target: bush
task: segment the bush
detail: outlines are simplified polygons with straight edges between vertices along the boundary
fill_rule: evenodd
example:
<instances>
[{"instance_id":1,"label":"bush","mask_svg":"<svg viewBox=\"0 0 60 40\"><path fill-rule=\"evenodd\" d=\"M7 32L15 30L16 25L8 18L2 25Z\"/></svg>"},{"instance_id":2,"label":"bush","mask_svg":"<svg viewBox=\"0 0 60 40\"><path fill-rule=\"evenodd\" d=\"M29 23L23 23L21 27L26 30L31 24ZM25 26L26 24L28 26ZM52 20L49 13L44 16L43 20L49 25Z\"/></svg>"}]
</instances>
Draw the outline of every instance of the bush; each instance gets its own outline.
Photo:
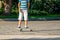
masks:
<instances>
[{"instance_id":1,"label":"bush","mask_svg":"<svg viewBox=\"0 0 60 40\"><path fill-rule=\"evenodd\" d=\"M29 15L30 15L34 16L32 15L37 16L49 15L49 13L45 11L35 10L29 10Z\"/></svg>"},{"instance_id":2,"label":"bush","mask_svg":"<svg viewBox=\"0 0 60 40\"><path fill-rule=\"evenodd\" d=\"M0 10L0 15L3 14L4 10L2 7Z\"/></svg>"},{"instance_id":3,"label":"bush","mask_svg":"<svg viewBox=\"0 0 60 40\"><path fill-rule=\"evenodd\" d=\"M11 14L14 15L18 15L18 10L16 5L13 5L11 10Z\"/></svg>"},{"instance_id":4,"label":"bush","mask_svg":"<svg viewBox=\"0 0 60 40\"><path fill-rule=\"evenodd\" d=\"M49 13L45 11L40 11L40 15L45 15L43 16L49 15Z\"/></svg>"}]
</instances>

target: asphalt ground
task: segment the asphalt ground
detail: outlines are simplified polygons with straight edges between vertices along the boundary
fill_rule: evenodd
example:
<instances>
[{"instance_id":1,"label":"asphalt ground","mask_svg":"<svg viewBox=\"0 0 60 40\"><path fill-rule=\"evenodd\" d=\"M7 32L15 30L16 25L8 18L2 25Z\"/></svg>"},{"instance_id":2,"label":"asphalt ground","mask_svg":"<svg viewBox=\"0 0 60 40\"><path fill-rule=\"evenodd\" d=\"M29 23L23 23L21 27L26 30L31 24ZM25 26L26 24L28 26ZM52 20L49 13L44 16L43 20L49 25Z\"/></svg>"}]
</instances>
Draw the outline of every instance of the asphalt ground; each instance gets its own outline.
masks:
<instances>
[{"instance_id":1,"label":"asphalt ground","mask_svg":"<svg viewBox=\"0 0 60 40\"><path fill-rule=\"evenodd\" d=\"M2 19L2 20L0 20L0 40L35 40L36 39L36 40L60 40L60 20L47 21L46 19L45 21L29 21L29 27L34 31L30 32L29 31L23 31L23 32L21 32L17 28L18 21L17 20L4 20ZM22 27L24 29L24 21L22 22ZM24 38L24 39L23 38ZM26 38L26 39L25 39Z\"/></svg>"}]
</instances>

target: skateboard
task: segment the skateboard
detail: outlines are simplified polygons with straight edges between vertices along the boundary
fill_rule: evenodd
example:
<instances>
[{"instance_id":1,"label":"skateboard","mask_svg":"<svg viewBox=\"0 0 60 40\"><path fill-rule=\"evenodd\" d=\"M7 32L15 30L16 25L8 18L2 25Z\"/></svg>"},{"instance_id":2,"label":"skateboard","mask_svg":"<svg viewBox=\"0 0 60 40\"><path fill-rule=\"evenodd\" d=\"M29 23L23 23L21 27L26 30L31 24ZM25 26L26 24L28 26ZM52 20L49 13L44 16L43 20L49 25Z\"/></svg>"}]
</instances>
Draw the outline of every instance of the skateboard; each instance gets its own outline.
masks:
<instances>
[{"instance_id":1,"label":"skateboard","mask_svg":"<svg viewBox=\"0 0 60 40\"><path fill-rule=\"evenodd\" d=\"M32 32L32 29L26 30L28 29L20 29L20 32Z\"/></svg>"}]
</instances>

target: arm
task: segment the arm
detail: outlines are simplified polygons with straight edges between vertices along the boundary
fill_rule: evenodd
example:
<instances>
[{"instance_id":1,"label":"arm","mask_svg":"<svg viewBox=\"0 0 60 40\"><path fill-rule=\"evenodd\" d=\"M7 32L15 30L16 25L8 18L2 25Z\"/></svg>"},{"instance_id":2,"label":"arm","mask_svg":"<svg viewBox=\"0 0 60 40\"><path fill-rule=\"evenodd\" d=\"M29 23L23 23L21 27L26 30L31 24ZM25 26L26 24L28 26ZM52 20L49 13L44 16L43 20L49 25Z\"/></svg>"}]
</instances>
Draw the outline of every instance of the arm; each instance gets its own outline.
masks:
<instances>
[{"instance_id":1,"label":"arm","mask_svg":"<svg viewBox=\"0 0 60 40\"><path fill-rule=\"evenodd\" d=\"M20 2L18 2L18 11L20 11Z\"/></svg>"},{"instance_id":2,"label":"arm","mask_svg":"<svg viewBox=\"0 0 60 40\"><path fill-rule=\"evenodd\" d=\"M28 9L30 6L30 0L28 0Z\"/></svg>"},{"instance_id":3,"label":"arm","mask_svg":"<svg viewBox=\"0 0 60 40\"><path fill-rule=\"evenodd\" d=\"M28 9L30 7L30 3L28 1Z\"/></svg>"}]
</instances>

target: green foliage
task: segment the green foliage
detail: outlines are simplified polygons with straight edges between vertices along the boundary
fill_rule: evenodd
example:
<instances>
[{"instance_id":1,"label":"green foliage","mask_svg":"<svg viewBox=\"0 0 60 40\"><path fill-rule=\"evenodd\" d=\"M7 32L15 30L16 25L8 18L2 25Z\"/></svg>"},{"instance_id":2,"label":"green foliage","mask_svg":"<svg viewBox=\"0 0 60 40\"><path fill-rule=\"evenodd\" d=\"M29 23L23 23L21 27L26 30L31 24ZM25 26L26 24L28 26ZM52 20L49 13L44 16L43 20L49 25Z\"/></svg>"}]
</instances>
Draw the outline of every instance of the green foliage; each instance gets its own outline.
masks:
<instances>
[{"instance_id":1,"label":"green foliage","mask_svg":"<svg viewBox=\"0 0 60 40\"><path fill-rule=\"evenodd\" d=\"M36 15L34 16L38 15L41 16L45 15L56 14L56 13L60 14L60 0L55 0L57 1L53 0L55 1L50 0L52 1L46 0L30 0L31 7L30 7L29 11L29 15ZM12 5L11 14L14 15L18 15L18 11L17 6L18 1L16 0L11 1L13 2ZM0 14L2 14L2 13L4 9L2 9L4 8L0 9Z\"/></svg>"},{"instance_id":2,"label":"green foliage","mask_svg":"<svg viewBox=\"0 0 60 40\"><path fill-rule=\"evenodd\" d=\"M60 14L60 1L55 0L57 1L53 0L49 1L50 0L46 1L48 0L41 0L39 1L35 0L37 1L32 0L31 3L31 14L32 14L36 15L34 14L38 15L36 14L40 15L44 15L55 14L57 13Z\"/></svg>"},{"instance_id":3,"label":"green foliage","mask_svg":"<svg viewBox=\"0 0 60 40\"><path fill-rule=\"evenodd\" d=\"M18 15L18 10L16 6L16 9L14 5L11 10L11 14L14 15Z\"/></svg>"},{"instance_id":4,"label":"green foliage","mask_svg":"<svg viewBox=\"0 0 60 40\"><path fill-rule=\"evenodd\" d=\"M44 16L49 15L48 12L44 11L36 10L29 10L29 15L36 16Z\"/></svg>"},{"instance_id":5,"label":"green foliage","mask_svg":"<svg viewBox=\"0 0 60 40\"><path fill-rule=\"evenodd\" d=\"M2 7L0 10L0 15L3 14L4 10Z\"/></svg>"}]
</instances>

